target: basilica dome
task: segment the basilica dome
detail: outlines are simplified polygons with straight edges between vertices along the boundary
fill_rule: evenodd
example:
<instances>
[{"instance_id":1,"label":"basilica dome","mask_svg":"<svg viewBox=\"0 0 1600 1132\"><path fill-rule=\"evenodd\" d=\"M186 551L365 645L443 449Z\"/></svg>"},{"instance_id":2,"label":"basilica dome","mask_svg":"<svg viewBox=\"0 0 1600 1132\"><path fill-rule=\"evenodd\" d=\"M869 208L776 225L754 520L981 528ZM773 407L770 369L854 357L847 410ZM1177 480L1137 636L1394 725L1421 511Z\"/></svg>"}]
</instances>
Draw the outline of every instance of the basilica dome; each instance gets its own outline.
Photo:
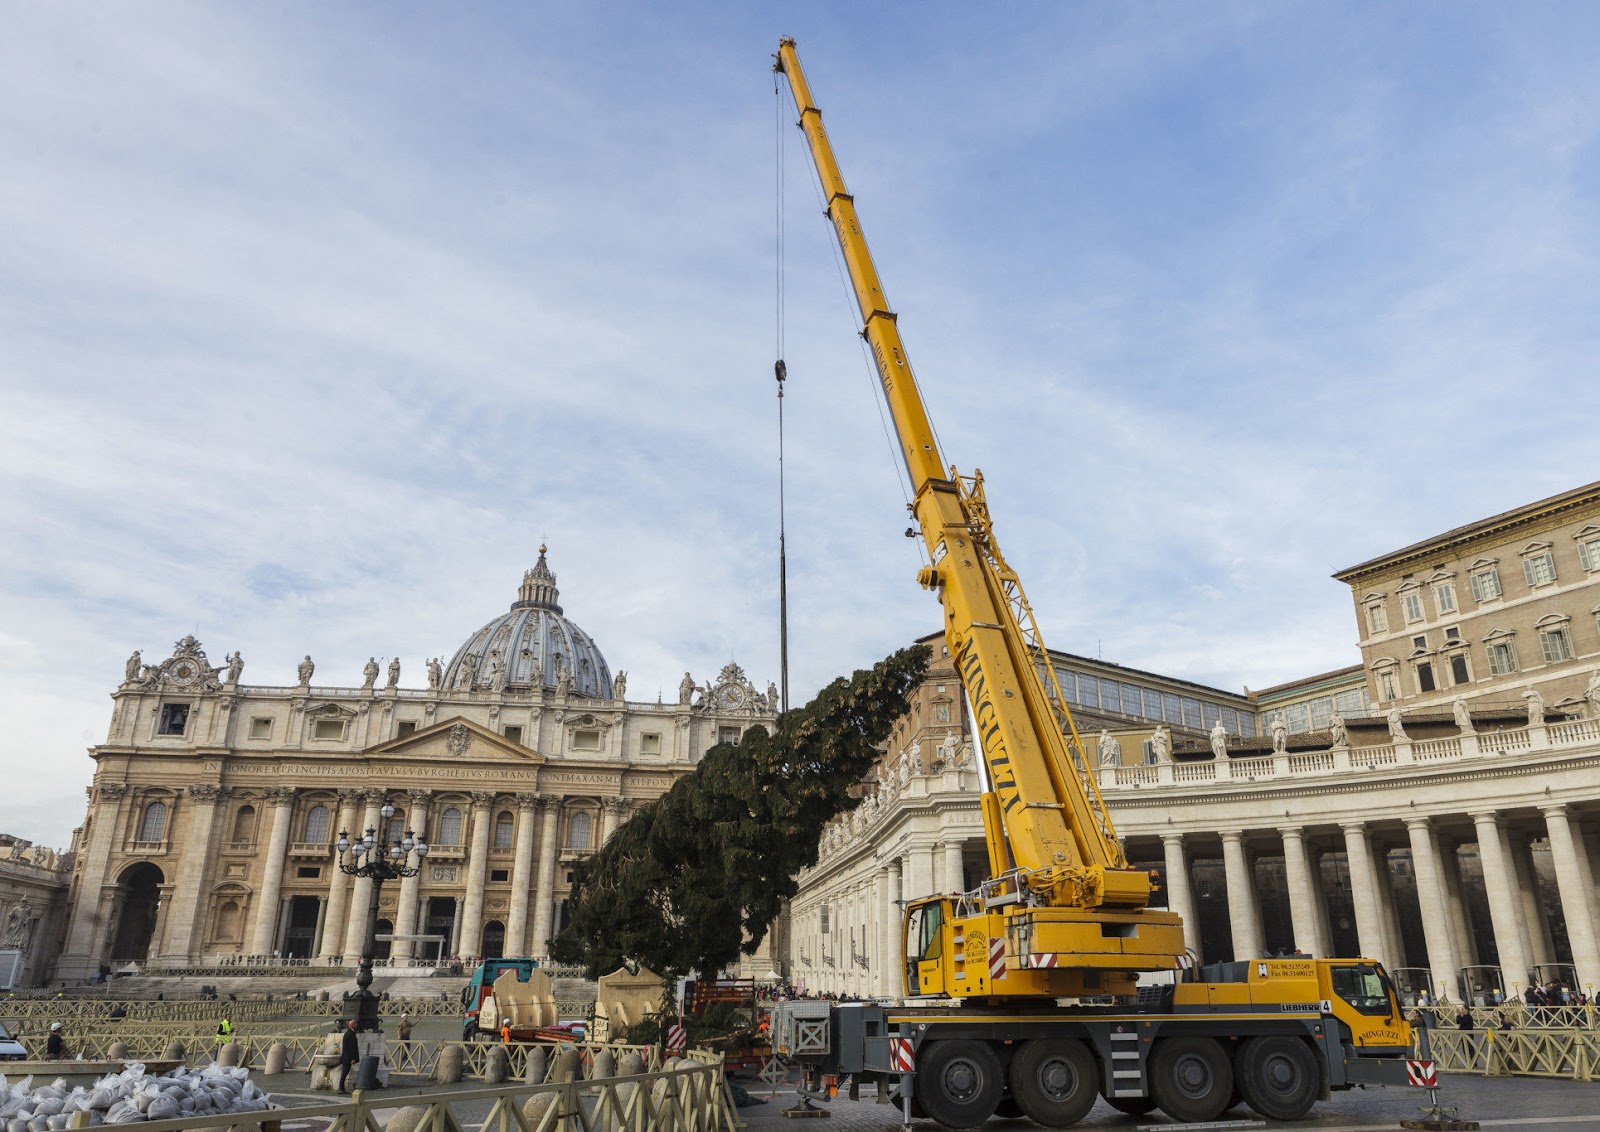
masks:
<instances>
[{"instance_id":1,"label":"basilica dome","mask_svg":"<svg viewBox=\"0 0 1600 1132\"><path fill-rule=\"evenodd\" d=\"M555 689L568 678L572 694L601 699L612 698L612 678L605 659L591 637L562 614L555 577L546 563L546 547L540 546L538 563L525 573L517 598L507 613L495 618L467 639L451 659L441 684L445 690L536 690L536 685Z\"/></svg>"}]
</instances>

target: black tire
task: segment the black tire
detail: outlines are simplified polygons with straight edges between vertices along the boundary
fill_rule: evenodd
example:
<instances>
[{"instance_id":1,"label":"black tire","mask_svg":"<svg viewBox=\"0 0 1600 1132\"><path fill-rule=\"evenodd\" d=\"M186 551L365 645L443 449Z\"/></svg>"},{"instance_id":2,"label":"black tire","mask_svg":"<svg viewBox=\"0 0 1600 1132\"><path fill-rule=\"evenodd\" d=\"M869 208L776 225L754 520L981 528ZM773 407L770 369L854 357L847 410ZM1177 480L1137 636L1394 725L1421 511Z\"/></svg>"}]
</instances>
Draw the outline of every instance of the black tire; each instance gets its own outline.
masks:
<instances>
[{"instance_id":1,"label":"black tire","mask_svg":"<svg viewBox=\"0 0 1600 1132\"><path fill-rule=\"evenodd\" d=\"M1150 1092L1158 1107L1176 1121L1189 1123L1215 1120L1223 1111L1233 1091L1233 1071L1228 1059L1216 1041L1206 1038L1178 1037L1161 1040L1150 1060Z\"/></svg>"},{"instance_id":2,"label":"black tire","mask_svg":"<svg viewBox=\"0 0 1600 1132\"><path fill-rule=\"evenodd\" d=\"M915 1096L930 1119L949 1128L974 1128L981 1125L995 1113L1004 1093L1003 1074L998 1057L986 1043L974 1040L959 1039L930 1042L920 1051L915 1076Z\"/></svg>"},{"instance_id":3,"label":"black tire","mask_svg":"<svg viewBox=\"0 0 1600 1132\"><path fill-rule=\"evenodd\" d=\"M1112 1108L1124 1114L1137 1117L1147 1115L1157 1107L1154 1099L1147 1097L1107 1097L1103 1098Z\"/></svg>"},{"instance_id":4,"label":"black tire","mask_svg":"<svg viewBox=\"0 0 1600 1132\"><path fill-rule=\"evenodd\" d=\"M1089 1112L1098 1096L1099 1074L1094 1057L1081 1042L1069 1039L1035 1039L1025 1043L1013 1058L1010 1069L1012 1095L1024 1113L1035 1122L1048 1127L1063 1128L1076 1124Z\"/></svg>"},{"instance_id":5,"label":"black tire","mask_svg":"<svg viewBox=\"0 0 1600 1132\"><path fill-rule=\"evenodd\" d=\"M1315 1057L1304 1041L1286 1036L1264 1036L1252 1038L1243 1043L1236 1060L1235 1074L1239 1089L1250 1108L1262 1116L1274 1120L1299 1120L1307 1115L1321 1092L1321 1074Z\"/></svg>"}]
</instances>

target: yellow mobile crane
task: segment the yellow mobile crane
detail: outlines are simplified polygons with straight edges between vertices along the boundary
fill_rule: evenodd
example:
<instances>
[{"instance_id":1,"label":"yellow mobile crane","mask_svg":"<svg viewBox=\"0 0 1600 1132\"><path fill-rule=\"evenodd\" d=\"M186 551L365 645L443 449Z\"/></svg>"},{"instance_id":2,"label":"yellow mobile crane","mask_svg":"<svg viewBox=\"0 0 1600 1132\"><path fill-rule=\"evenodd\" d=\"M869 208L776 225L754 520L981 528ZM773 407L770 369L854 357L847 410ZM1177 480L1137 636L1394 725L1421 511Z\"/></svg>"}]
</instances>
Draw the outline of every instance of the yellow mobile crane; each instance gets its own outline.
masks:
<instances>
[{"instance_id":1,"label":"yellow mobile crane","mask_svg":"<svg viewBox=\"0 0 1600 1132\"><path fill-rule=\"evenodd\" d=\"M1299 956L1211 965L1157 991L1154 1000L1133 1006L1139 974L1189 968L1179 916L1150 906L1151 877L1127 862L1020 583L997 544L980 473L965 477L945 466L874 264L791 38L781 40L774 69L786 76L822 187L914 492L912 509L931 561L918 578L942 603L946 639L969 700L989 789L980 796L991 874L974 892L910 901L902 928L907 998L956 1000L968 1009L864 1005L830 1009L797 1004L780 1013L779 1046L808 1051L813 1069L898 1075L902 1097L948 1127L971 1127L1007 1105L1047 1125L1062 1127L1080 1120L1100 1094L1121 1110L1138 1114L1159 1106L1179 1121L1208 1121L1240 1099L1277 1120L1302 1117L1319 1095L1360 1084L1405 1084L1411 1036L1386 973L1372 960L1326 960Z\"/></svg>"}]
</instances>

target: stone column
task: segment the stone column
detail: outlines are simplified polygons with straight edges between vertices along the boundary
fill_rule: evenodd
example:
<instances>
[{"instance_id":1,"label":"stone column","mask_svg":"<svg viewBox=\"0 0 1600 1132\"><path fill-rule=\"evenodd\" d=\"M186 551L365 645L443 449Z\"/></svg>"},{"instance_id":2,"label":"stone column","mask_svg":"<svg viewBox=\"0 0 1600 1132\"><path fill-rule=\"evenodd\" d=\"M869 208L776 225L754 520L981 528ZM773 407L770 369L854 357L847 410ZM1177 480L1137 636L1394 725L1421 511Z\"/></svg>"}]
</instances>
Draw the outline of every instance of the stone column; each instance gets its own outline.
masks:
<instances>
[{"instance_id":1,"label":"stone column","mask_svg":"<svg viewBox=\"0 0 1600 1132\"><path fill-rule=\"evenodd\" d=\"M226 792L218 784L192 783L187 787L190 804L185 847L177 876L172 879L174 886L172 914L167 918L165 943L161 953L165 958L183 965L195 954L195 938L201 935L200 899L204 890L208 863L213 859L216 847L212 845L216 806Z\"/></svg>"},{"instance_id":2,"label":"stone column","mask_svg":"<svg viewBox=\"0 0 1600 1132\"><path fill-rule=\"evenodd\" d=\"M422 858L417 875L402 877L400 884L394 934L400 936L417 934L417 927L420 897L419 892L424 872L428 867L427 858ZM432 791L425 789L407 791L406 824L416 841L426 842ZM398 960L410 960L416 956L416 941L408 939L395 939L390 953Z\"/></svg>"},{"instance_id":3,"label":"stone column","mask_svg":"<svg viewBox=\"0 0 1600 1132\"><path fill-rule=\"evenodd\" d=\"M266 791L267 800L273 804L270 833L264 866L264 875L255 914L249 953L260 956L271 956L276 941L282 880L290 837L295 790L289 787L269 787Z\"/></svg>"},{"instance_id":4,"label":"stone column","mask_svg":"<svg viewBox=\"0 0 1600 1132\"><path fill-rule=\"evenodd\" d=\"M349 901L352 878L339 869L336 849L332 863L328 902L325 912L320 959L325 965L344 955L345 924ZM348 833L356 823L365 794L362 790L339 790L340 806L335 834Z\"/></svg>"},{"instance_id":5,"label":"stone column","mask_svg":"<svg viewBox=\"0 0 1600 1132\"><path fill-rule=\"evenodd\" d=\"M1600 982L1600 950L1595 937L1593 893L1586 881L1568 815L1568 806L1560 804L1542 807L1546 820L1558 886L1578 983L1574 990Z\"/></svg>"},{"instance_id":6,"label":"stone column","mask_svg":"<svg viewBox=\"0 0 1600 1132\"><path fill-rule=\"evenodd\" d=\"M1449 922L1453 943L1453 950L1461 967L1477 965L1479 961L1476 943L1469 920L1463 892L1457 841L1440 836L1441 873L1450 915Z\"/></svg>"},{"instance_id":7,"label":"stone column","mask_svg":"<svg viewBox=\"0 0 1600 1132\"><path fill-rule=\"evenodd\" d=\"M530 896L535 862L533 854L535 825L538 819L541 799L536 793L525 792L515 795L518 806L514 858L511 874L513 884L510 913L504 953L509 956L521 956L531 953L526 942Z\"/></svg>"},{"instance_id":8,"label":"stone column","mask_svg":"<svg viewBox=\"0 0 1600 1132\"><path fill-rule=\"evenodd\" d=\"M1406 819L1424 937L1435 994L1448 993L1453 999L1456 994L1456 974L1461 964L1453 946L1448 895L1443 881L1437 843L1428 817L1418 816Z\"/></svg>"},{"instance_id":9,"label":"stone column","mask_svg":"<svg viewBox=\"0 0 1600 1132\"><path fill-rule=\"evenodd\" d=\"M1258 957L1263 950L1260 922L1253 877L1241 831L1222 831L1222 841L1234 961L1242 961Z\"/></svg>"},{"instance_id":10,"label":"stone column","mask_svg":"<svg viewBox=\"0 0 1600 1132\"><path fill-rule=\"evenodd\" d=\"M933 884L930 854L915 846L908 855L906 870L904 876L905 899L909 901L930 895L933 891Z\"/></svg>"},{"instance_id":11,"label":"stone column","mask_svg":"<svg viewBox=\"0 0 1600 1132\"><path fill-rule=\"evenodd\" d=\"M367 940L368 919L373 891L373 882L368 878L357 876L351 887L343 945L346 964L351 966L362 956ZM369 829L374 830L374 852L384 852L386 832L380 811L384 796L379 790L364 791L365 810L359 831L351 830L351 845Z\"/></svg>"},{"instance_id":12,"label":"stone column","mask_svg":"<svg viewBox=\"0 0 1600 1132\"><path fill-rule=\"evenodd\" d=\"M489 791L476 791L471 793L472 803L471 813L472 831L470 842L467 881L461 931L461 953L467 956L481 956L484 897L487 874L491 820L491 809L495 794Z\"/></svg>"},{"instance_id":13,"label":"stone column","mask_svg":"<svg viewBox=\"0 0 1600 1132\"><path fill-rule=\"evenodd\" d=\"M882 971L881 994L887 997L899 997L903 992L903 965L901 927L903 914L900 904L902 897L902 875L899 860L892 860L884 867L887 894L884 907L884 938Z\"/></svg>"},{"instance_id":14,"label":"stone column","mask_svg":"<svg viewBox=\"0 0 1600 1132\"><path fill-rule=\"evenodd\" d=\"M1315 903L1318 886L1313 882L1301 827L1291 826L1282 829L1287 893L1290 907L1293 938L1296 949L1308 955L1321 955Z\"/></svg>"},{"instance_id":15,"label":"stone column","mask_svg":"<svg viewBox=\"0 0 1600 1132\"><path fill-rule=\"evenodd\" d=\"M1176 832L1161 833L1164 850L1166 879L1169 909L1179 915L1183 922L1183 935L1186 948L1199 963L1201 955L1200 932L1183 842L1184 834Z\"/></svg>"},{"instance_id":16,"label":"stone column","mask_svg":"<svg viewBox=\"0 0 1600 1132\"><path fill-rule=\"evenodd\" d=\"M1388 847L1376 844L1372 848L1376 890L1382 915L1384 934L1384 947L1383 960L1389 969L1408 965L1398 914L1398 902L1395 896Z\"/></svg>"},{"instance_id":17,"label":"stone column","mask_svg":"<svg viewBox=\"0 0 1600 1132\"><path fill-rule=\"evenodd\" d=\"M600 801L603 809L602 822L602 830L599 843L596 848L603 847L620 826L627 803L623 799L615 798L607 798Z\"/></svg>"},{"instance_id":18,"label":"stone column","mask_svg":"<svg viewBox=\"0 0 1600 1132\"><path fill-rule=\"evenodd\" d=\"M1312 879L1313 906L1318 955L1331 958L1335 953L1331 917L1326 900L1323 867L1323 851L1309 844L1306 848L1309 874Z\"/></svg>"},{"instance_id":19,"label":"stone column","mask_svg":"<svg viewBox=\"0 0 1600 1132\"><path fill-rule=\"evenodd\" d=\"M962 841L947 841L944 846L944 891L951 893L959 893L964 891L964 854Z\"/></svg>"},{"instance_id":20,"label":"stone column","mask_svg":"<svg viewBox=\"0 0 1600 1132\"><path fill-rule=\"evenodd\" d=\"M105 783L90 789L90 831L76 905L72 909L63 955L57 966L59 977L86 980L96 972L110 943L105 941L107 934L116 928L103 894L115 884L106 878L116 838L126 788L123 784Z\"/></svg>"},{"instance_id":21,"label":"stone column","mask_svg":"<svg viewBox=\"0 0 1600 1132\"><path fill-rule=\"evenodd\" d=\"M562 806L562 798L546 795L544 799L544 813L540 841L534 914L534 936L530 944L530 952L535 955L547 954L554 923L554 897L556 873L559 855L558 847L559 823Z\"/></svg>"},{"instance_id":22,"label":"stone column","mask_svg":"<svg viewBox=\"0 0 1600 1132\"><path fill-rule=\"evenodd\" d=\"M1554 962L1553 940L1550 933L1549 920L1538 887L1536 870L1533 863L1530 839L1525 836L1512 836L1507 830L1507 846L1523 908L1521 920L1525 948L1533 965L1544 966Z\"/></svg>"},{"instance_id":23,"label":"stone column","mask_svg":"<svg viewBox=\"0 0 1600 1132\"><path fill-rule=\"evenodd\" d=\"M1519 924L1521 902L1514 886L1514 875L1502 842L1502 831L1497 814L1493 811L1478 811L1471 814L1478 834L1478 845L1502 977L1508 995L1514 983L1527 986L1529 962L1523 948Z\"/></svg>"},{"instance_id":24,"label":"stone column","mask_svg":"<svg viewBox=\"0 0 1600 1132\"><path fill-rule=\"evenodd\" d=\"M1384 961L1382 921L1369 845L1364 822L1340 823L1345 842L1359 945L1363 957Z\"/></svg>"}]
</instances>

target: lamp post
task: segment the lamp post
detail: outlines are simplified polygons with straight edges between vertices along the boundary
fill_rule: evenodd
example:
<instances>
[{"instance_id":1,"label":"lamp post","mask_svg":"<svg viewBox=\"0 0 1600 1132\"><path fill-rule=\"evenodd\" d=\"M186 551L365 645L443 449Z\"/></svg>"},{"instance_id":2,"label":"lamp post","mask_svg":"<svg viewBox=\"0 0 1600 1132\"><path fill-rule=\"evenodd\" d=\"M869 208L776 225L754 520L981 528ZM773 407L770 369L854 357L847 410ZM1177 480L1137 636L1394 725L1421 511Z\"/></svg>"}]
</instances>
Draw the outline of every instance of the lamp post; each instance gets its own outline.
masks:
<instances>
[{"instance_id":1,"label":"lamp post","mask_svg":"<svg viewBox=\"0 0 1600 1132\"><path fill-rule=\"evenodd\" d=\"M385 881L417 875L428 852L428 846L408 830L385 849L376 829L369 828L362 837L351 840L347 831L341 831L336 845L338 852L338 867L346 874L371 880L372 885L362 952L356 979L357 992L345 996L346 1007L357 1018L359 1032L372 1032L378 1029L378 995L371 991L377 922L382 885ZM395 810L387 796L380 807L382 825L385 829Z\"/></svg>"}]
</instances>

